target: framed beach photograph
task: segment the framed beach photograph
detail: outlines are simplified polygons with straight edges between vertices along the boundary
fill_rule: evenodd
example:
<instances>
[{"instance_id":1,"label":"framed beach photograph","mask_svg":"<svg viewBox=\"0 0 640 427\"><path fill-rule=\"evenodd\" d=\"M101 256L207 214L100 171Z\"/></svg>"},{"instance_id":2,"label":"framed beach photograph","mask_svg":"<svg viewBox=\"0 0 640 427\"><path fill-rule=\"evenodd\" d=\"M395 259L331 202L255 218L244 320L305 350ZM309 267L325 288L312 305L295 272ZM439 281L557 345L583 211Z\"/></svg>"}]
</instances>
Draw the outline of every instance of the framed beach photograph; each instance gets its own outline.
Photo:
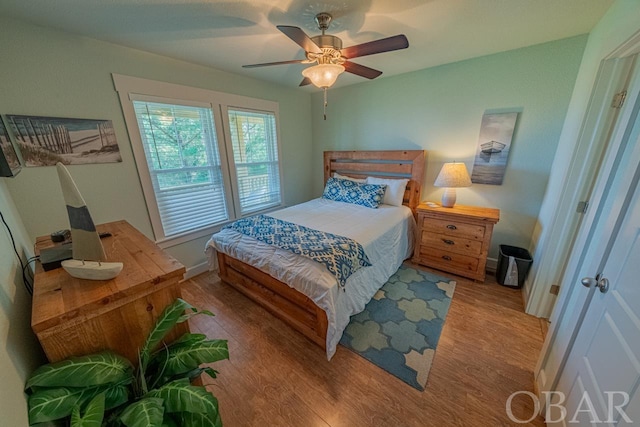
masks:
<instances>
[{"instance_id":1,"label":"framed beach photograph","mask_svg":"<svg viewBox=\"0 0 640 427\"><path fill-rule=\"evenodd\" d=\"M21 164L4 123L0 116L0 177L14 177L21 169Z\"/></svg>"},{"instance_id":2,"label":"framed beach photograph","mask_svg":"<svg viewBox=\"0 0 640 427\"><path fill-rule=\"evenodd\" d=\"M7 122L11 129L26 166L30 167L39 166L51 166L59 162L69 165L76 164L101 163L122 162L111 119L105 120L14 115L7 115Z\"/></svg>"},{"instance_id":3,"label":"framed beach photograph","mask_svg":"<svg viewBox=\"0 0 640 427\"><path fill-rule=\"evenodd\" d=\"M482 120L479 138L471 178L472 183L480 184L501 185L503 182L513 135L518 114L516 111L512 113L506 113L484 114Z\"/></svg>"}]
</instances>

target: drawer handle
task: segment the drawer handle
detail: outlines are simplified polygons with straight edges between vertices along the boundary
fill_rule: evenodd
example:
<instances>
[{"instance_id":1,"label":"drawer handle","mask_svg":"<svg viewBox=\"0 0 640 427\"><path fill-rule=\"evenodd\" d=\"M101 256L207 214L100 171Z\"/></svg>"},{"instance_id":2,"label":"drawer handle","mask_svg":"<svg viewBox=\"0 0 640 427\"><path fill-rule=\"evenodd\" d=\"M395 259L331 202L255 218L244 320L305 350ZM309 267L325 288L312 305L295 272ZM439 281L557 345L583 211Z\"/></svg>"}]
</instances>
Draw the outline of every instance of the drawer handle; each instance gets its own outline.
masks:
<instances>
[{"instance_id":1,"label":"drawer handle","mask_svg":"<svg viewBox=\"0 0 640 427\"><path fill-rule=\"evenodd\" d=\"M446 226L447 229L451 230L455 230L458 228L454 225L450 224Z\"/></svg>"},{"instance_id":2,"label":"drawer handle","mask_svg":"<svg viewBox=\"0 0 640 427\"><path fill-rule=\"evenodd\" d=\"M442 239L443 242L448 245L453 245L456 243L452 240L446 239Z\"/></svg>"},{"instance_id":3,"label":"drawer handle","mask_svg":"<svg viewBox=\"0 0 640 427\"><path fill-rule=\"evenodd\" d=\"M442 256L442 259L449 261L453 260L452 259L450 256L446 255Z\"/></svg>"}]
</instances>

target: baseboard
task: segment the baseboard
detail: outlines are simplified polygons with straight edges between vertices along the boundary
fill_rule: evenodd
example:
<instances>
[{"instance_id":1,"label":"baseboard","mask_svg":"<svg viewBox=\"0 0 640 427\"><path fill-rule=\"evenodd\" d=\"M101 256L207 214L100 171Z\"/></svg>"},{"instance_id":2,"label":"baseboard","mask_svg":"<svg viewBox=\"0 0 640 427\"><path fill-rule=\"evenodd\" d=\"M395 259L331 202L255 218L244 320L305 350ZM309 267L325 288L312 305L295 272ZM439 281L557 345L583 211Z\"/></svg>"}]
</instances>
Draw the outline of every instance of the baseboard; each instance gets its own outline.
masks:
<instances>
[{"instance_id":1,"label":"baseboard","mask_svg":"<svg viewBox=\"0 0 640 427\"><path fill-rule=\"evenodd\" d=\"M198 275L206 272L209 271L209 266L208 262L204 261L203 263L187 268L185 273L184 276L184 280L187 280Z\"/></svg>"},{"instance_id":2,"label":"baseboard","mask_svg":"<svg viewBox=\"0 0 640 427\"><path fill-rule=\"evenodd\" d=\"M527 310L528 305L529 301L529 290L527 281L525 281L525 282L521 289L522 291L522 295L523 305L525 309L525 313L534 315L532 313L528 313ZM536 316L534 317L538 317L540 316Z\"/></svg>"},{"instance_id":3,"label":"baseboard","mask_svg":"<svg viewBox=\"0 0 640 427\"><path fill-rule=\"evenodd\" d=\"M549 388L547 386L547 380L546 375L544 369L540 369L537 376L535 376L534 381L534 392L540 399L542 391L549 391ZM545 399L541 399L541 404L542 406L540 412L543 415L546 408L545 407Z\"/></svg>"},{"instance_id":4,"label":"baseboard","mask_svg":"<svg viewBox=\"0 0 640 427\"><path fill-rule=\"evenodd\" d=\"M498 260L493 258L487 258L487 260L485 270L490 273L495 274L495 273L497 269L497 264Z\"/></svg>"}]
</instances>

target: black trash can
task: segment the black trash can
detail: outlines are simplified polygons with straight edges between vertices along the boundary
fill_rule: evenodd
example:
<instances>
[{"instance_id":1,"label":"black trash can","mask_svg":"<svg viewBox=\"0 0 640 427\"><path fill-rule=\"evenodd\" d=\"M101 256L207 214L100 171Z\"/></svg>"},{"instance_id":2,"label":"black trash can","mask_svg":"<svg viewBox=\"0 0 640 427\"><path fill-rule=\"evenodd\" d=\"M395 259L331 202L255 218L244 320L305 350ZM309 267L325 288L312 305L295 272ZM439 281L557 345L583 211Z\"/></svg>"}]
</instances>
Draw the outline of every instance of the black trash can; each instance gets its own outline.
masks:
<instances>
[{"instance_id":1,"label":"black trash can","mask_svg":"<svg viewBox=\"0 0 640 427\"><path fill-rule=\"evenodd\" d=\"M521 288L523 285L533 260L531 256L527 250L519 247L504 245L499 245L499 256L496 273L497 282L501 285L516 288ZM515 263L517 267L517 286L510 283L505 284L507 281L507 275L509 264L509 257L514 257Z\"/></svg>"}]
</instances>

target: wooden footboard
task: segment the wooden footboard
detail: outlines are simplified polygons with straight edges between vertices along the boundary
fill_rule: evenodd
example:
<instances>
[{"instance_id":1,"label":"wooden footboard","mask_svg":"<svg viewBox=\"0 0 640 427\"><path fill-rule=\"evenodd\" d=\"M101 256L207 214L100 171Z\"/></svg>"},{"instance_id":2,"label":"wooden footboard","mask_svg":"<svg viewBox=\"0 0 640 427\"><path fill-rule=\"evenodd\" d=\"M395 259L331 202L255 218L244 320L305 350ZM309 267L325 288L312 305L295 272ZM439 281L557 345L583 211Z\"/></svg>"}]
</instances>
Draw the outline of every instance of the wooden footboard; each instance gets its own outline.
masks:
<instances>
[{"instance_id":1,"label":"wooden footboard","mask_svg":"<svg viewBox=\"0 0 640 427\"><path fill-rule=\"evenodd\" d=\"M315 304L311 299L282 282L260 270L218 251L219 275L222 281L230 285L266 309L271 313L324 349L326 349L327 320L326 313Z\"/></svg>"}]
</instances>

